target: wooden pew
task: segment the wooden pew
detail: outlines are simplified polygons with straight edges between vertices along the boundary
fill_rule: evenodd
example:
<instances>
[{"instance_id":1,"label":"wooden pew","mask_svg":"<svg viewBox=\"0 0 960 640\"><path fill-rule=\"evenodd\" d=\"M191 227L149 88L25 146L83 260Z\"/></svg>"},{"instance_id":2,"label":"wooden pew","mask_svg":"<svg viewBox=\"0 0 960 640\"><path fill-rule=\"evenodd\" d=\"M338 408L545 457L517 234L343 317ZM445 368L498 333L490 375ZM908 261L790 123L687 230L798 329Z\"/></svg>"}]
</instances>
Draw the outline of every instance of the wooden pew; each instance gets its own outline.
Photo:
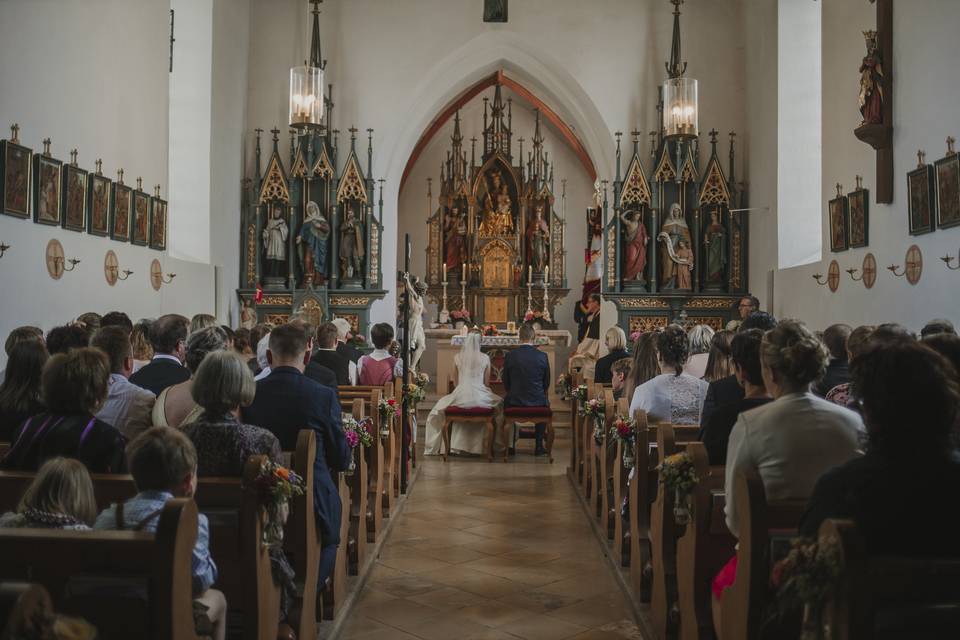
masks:
<instances>
[{"instance_id":1,"label":"wooden pew","mask_svg":"<svg viewBox=\"0 0 960 640\"><path fill-rule=\"evenodd\" d=\"M598 446L598 484L599 494L598 501L600 530L605 532L608 540L612 540L614 536L614 520L611 516L612 504L614 500L613 487L613 458L616 453L616 448L611 446L610 429L617 412L617 405L614 400L612 388L603 388L602 392L605 404L605 418L603 431L602 444Z\"/></svg>"},{"instance_id":2,"label":"wooden pew","mask_svg":"<svg viewBox=\"0 0 960 640\"><path fill-rule=\"evenodd\" d=\"M338 392L342 406L349 404L353 407L353 416L359 421L362 417L370 416L373 422L373 446L364 449L367 471L366 530L365 535L368 542L375 542L377 534L382 528L383 508L382 504L384 468L384 445L379 436L380 418L379 413L379 402L386 392L385 387L371 386L350 386L338 388ZM361 400L362 406L361 413L356 412L357 400Z\"/></svg>"},{"instance_id":3,"label":"wooden pew","mask_svg":"<svg viewBox=\"0 0 960 640\"><path fill-rule=\"evenodd\" d=\"M276 636L279 619L280 588L273 583L268 552L261 543L266 516L253 487L253 482L265 456L252 456L245 465L243 478L217 477L203 477L199 479L195 500L198 507L209 518L210 550L219 573L215 587L223 591L231 610L243 614L243 637L248 640L273 640ZM92 474L95 497L100 511L113 503L122 502L136 495L137 491L131 475ZM21 496L36 474L25 472L0 472L0 512L15 510Z\"/></svg>"},{"instance_id":4,"label":"wooden pew","mask_svg":"<svg viewBox=\"0 0 960 640\"><path fill-rule=\"evenodd\" d=\"M788 500L776 502L767 502L762 480L754 470L738 473L734 480L744 501L739 517L738 566L734 583L723 592L719 605L721 628L718 635L721 640L741 640L762 638L767 606L770 601L769 582L771 565L770 548L771 538L779 536L794 537L800 520L806 508L806 500Z\"/></svg>"},{"instance_id":5,"label":"wooden pew","mask_svg":"<svg viewBox=\"0 0 960 640\"><path fill-rule=\"evenodd\" d=\"M291 498L290 515L285 528L284 550L295 572L296 593L289 622L296 632L298 637L315 638L317 633L317 623L321 616L318 607L318 581L321 540L317 529L314 508L314 465L316 457L316 433L312 430L304 429L299 432L295 451L291 452L289 467L304 480L305 487L303 495Z\"/></svg>"},{"instance_id":6,"label":"wooden pew","mask_svg":"<svg viewBox=\"0 0 960 640\"><path fill-rule=\"evenodd\" d=\"M132 637L182 640L198 640L194 627L192 607L191 553L197 537L197 507L191 499L175 499L168 502L160 516L156 534L126 531L99 531L95 532L35 529L0 529L0 580L22 579L29 574L30 580L43 586L51 595L59 611L85 618L99 630L99 638L106 640ZM146 602L136 595L102 591L87 596L71 595L69 587L85 575L94 578L119 577L136 585L146 583ZM277 637L275 626L271 638Z\"/></svg>"},{"instance_id":7,"label":"wooden pew","mask_svg":"<svg viewBox=\"0 0 960 640\"><path fill-rule=\"evenodd\" d=\"M324 620L333 620L346 599L349 558L348 547L351 509L350 492L347 476L342 472L337 474L336 480L339 494L342 504L340 535L341 542L338 548L334 573L331 577L330 586L322 592L322 616Z\"/></svg>"},{"instance_id":8,"label":"wooden pew","mask_svg":"<svg viewBox=\"0 0 960 640\"><path fill-rule=\"evenodd\" d=\"M666 489L663 483L658 481L656 496L650 512L650 532L652 576L651 613L654 628L659 638L673 637L677 629L677 620L673 610L676 603L676 540L679 530L683 529L676 524L674 513L675 497L673 492ZM678 452L673 425L658 425L656 438L658 455L661 462L667 457Z\"/></svg>"},{"instance_id":9,"label":"wooden pew","mask_svg":"<svg viewBox=\"0 0 960 640\"><path fill-rule=\"evenodd\" d=\"M583 428L584 450L586 458L586 481L585 485L586 497L590 507L590 511L595 517L599 517L599 497L600 493L599 470L599 463L597 447L593 434L595 426L595 419L584 415L582 422ZM593 399L602 398L602 388L588 381L587 386L587 402Z\"/></svg>"},{"instance_id":10,"label":"wooden pew","mask_svg":"<svg viewBox=\"0 0 960 640\"><path fill-rule=\"evenodd\" d=\"M355 467L353 473L347 477L347 482L350 492L350 523L347 544L349 563L349 575L358 575L359 567L363 565L366 555L367 536L368 488L368 472L366 460L362 445L358 445L353 451L354 463ZM364 409L363 400L359 398L353 400L352 413L358 420L364 416Z\"/></svg>"},{"instance_id":11,"label":"wooden pew","mask_svg":"<svg viewBox=\"0 0 960 640\"><path fill-rule=\"evenodd\" d=\"M572 396L570 401L571 403L571 447L572 469L574 473L574 478L582 489L584 481L584 463L585 457L583 448L582 425L583 421L579 414L580 403L576 397ZM570 373L571 377L572 390L576 390L581 383L582 378L579 372Z\"/></svg>"},{"instance_id":12,"label":"wooden pew","mask_svg":"<svg viewBox=\"0 0 960 640\"><path fill-rule=\"evenodd\" d=\"M711 606L712 600L711 580L735 552L736 539L731 535L726 525L724 510L725 502L723 492L724 466L710 466L706 448L700 441L687 444L686 452L691 456L699 481L691 496L693 507L690 522L677 542L677 581L680 618L680 639L685 640L710 640L714 635Z\"/></svg>"},{"instance_id":13,"label":"wooden pew","mask_svg":"<svg viewBox=\"0 0 960 640\"><path fill-rule=\"evenodd\" d=\"M613 503L610 507L610 517L614 525L613 546L614 557L621 567L629 567L630 561L630 543L629 526L626 526L620 512L624 499L628 494L628 480L629 470L623 465L623 459L625 448L622 441L618 440L614 455L612 476L613 480ZM628 402L624 397L617 401L616 415L628 416Z\"/></svg>"},{"instance_id":14,"label":"wooden pew","mask_svg":"<svg viewBox=\"0 0 960 640\"><path fill-rule=\"evenodd\" d=\"M633 415L637 425L637 436L634 454L635 460L635 471L627 486L630 539L630 584L642 602L649 602L651 595L651 576L647 570L650 560L651 552L649 536L650 520L650 508L653 498L651 488L656 486L656 462L655 451L651 452L651 434L656 433L650 429L645 411L639 410Z\"/></svg>"},{"instance_id":15,"label":"wooden pew","mask_svg":"<svg viewBox=\"0 0 960 640\"><path fill-rule=\"evenodd\" d=\"M960 557L872 556L867 553L862 538L853 522L848 520L825 520L819 530L820 543L839 544L842 580L834 597L825 608L834 638L838 640L872 640L876 638L939 638L956 637L960 622Z\"/></svg>"}]
</instances>

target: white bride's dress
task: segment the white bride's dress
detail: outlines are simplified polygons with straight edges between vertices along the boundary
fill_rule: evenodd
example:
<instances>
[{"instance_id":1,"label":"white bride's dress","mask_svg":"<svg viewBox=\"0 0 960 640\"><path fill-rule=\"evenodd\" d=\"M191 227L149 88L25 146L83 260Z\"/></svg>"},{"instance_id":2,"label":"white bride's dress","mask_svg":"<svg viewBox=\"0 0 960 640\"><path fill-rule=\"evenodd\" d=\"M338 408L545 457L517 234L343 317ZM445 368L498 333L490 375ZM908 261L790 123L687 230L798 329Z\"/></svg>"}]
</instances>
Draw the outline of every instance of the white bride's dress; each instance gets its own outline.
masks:
<instances>
[{"instance_id":1,"label":"white bride's dress","mask_svg":"<svg viewBox=\"0 0 960 640\"><path fill-rule=\"evenodd\" d=\"M442 432L446 407L455 406L465 408L482 407L495 409L494 423L496 440L502 421L502 398L494 393L484 383L485 372L490 366L490 357L480 351L480 335L471 332L467 337L459 355L454 358L458 371L458 385L451 393L439 399L429 414L426 424L425 453L429 455L440 455L442 445ZM453 422L451 426L451 435L450 444L452 451L473 454L485 454L484 442L486 431L482 424Z\"/></svg>"}]
</instances>

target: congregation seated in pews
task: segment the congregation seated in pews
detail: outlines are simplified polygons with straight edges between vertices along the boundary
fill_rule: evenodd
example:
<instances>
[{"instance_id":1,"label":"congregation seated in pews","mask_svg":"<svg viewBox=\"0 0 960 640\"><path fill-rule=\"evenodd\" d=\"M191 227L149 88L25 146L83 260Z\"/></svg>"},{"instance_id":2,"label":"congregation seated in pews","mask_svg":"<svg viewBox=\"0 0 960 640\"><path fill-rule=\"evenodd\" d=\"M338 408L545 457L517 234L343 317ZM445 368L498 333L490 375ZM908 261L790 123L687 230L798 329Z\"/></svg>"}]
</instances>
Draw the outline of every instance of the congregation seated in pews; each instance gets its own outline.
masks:
<instances>
[{"instance_id":1,"label":"congregation seated in pews","mask_svg":"<svg viewBox=\"0 0 960 640\"><path fill-rule=\"evenodd\" d=\"M808 637L878 638L938 638L953 635L960 619L960 552L956 547L960 518L951 508L960 473L956 436L960 390L960 339L946 320L930 323L918 339L896 324L854 328L833 324L820 338L800 322L753 312L731 334L712 336L710 359L727 364L706 367L711 376L687 376L691 338L678 326L635 336L627 361L631 368L620 377L614 365L611 383L624 386L632 411L615 400L612 387L593 383L574 371L571 396L574 434L569 470L637 601L650 603L649 622L655 637L738 639Z\"/></svg>"},{"instance_id":2,"label":"congregation seated in pews","mask_svg":"<svg viewBox=\"0 0 960 640\"><path fill-rule=\"evenodd\" d=\"M329 387L304 374L314 355L323 349L328 365L345 360L349 383L353 353L331 348L330 339L346 335L333 322L318 328L301 321L259 328L267 345L268 374L255 382L249 335L216 325L212 316L169 316L141 324L141 336L124 313L112 312L100 318L94 313L45 335L38 329L26 326L12 332L5 346L8 357L0 392L0 550L0 582L30 577L48 591L57 610L90 621L101 638L132 637L125 629L142 628L142 637L172 638L225 637L229 630L250 639L315 637L321 621L334 619L345 603L348 566L356 574L366 546L376 541L399 496L400 442L399 419L378 413L379 402L401 397L401 385L337 386L335 373ZM343 422L372 415L368 446L350 447ZM365 523L361 537L350 536L352 515ZM150 390L135 384L135 379L149 381ZM326 341L314 351L318 332ZM150 353L143 353L143 339L150 341Z\"/></svg>"}]
</instances>

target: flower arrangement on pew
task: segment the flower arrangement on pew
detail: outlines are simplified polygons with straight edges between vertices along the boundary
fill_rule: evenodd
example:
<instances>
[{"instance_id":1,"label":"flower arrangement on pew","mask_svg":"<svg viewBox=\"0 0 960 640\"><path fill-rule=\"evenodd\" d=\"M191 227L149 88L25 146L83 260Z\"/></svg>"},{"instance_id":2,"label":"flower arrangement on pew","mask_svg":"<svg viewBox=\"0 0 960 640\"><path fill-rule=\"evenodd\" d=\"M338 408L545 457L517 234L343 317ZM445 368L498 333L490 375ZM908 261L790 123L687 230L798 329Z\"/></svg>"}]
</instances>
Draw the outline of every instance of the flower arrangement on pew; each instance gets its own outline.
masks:
<instances>
[{"instance_id":1,"label":"flower arrangement on pew","mask_svg":"<svg viewBox=\"0 0 960 640\"><path fill-rule=\"evenodd\" d=\"M372 446L373 442L372 432L372 420L369 418L364 418L358 421L352 416L345 416L343 420L343 427L346 440L351 449L355 449L359 444L366 448Z\"/></svg>"},{"instance_id":2,"label":"flower arrangement on pew","mask_svg":"<svg viewBox=\"0 0 960 640\"><path fill-rule=\"evenodd\" d=\"M418 403L424 400L426 396L425 386L429 380L425 373L417 373L414 378L414 382L407 384L404 388L404 400L406 408L411 415L416 415Z\"/></svg>"},{"instance_id":3,"label":"flower arrangement on pew","mask_svg":"<svg viewBox=\"0 0 960 640\"><path fill-rule=\"evenodd\" d=\"M570 400L573 394L572 381L571 376L567 373L565 373L560 375L557 381L557 391L563 400Z\"/></svg>"},{"instance_id":4,"label":"flower arrangement on pew","mask_svg":"<svg viewBox=\"0 0 960 640\"><path fill-rule=\"evenodd\" d=\"M392 417L400 417L401 413L401 408L397 403L396 398L389 398L381 397L378 404L378 409L380 420L382 425L387 423Z\"/></svg>"},{"instance_id":5,"label":"flower arrangement on pew","mask_svg":"<svg viewBox=\"0 0 960 640\"><path fill-rule=\"evenodd\" d=\"M606 417L606 409L604 400L598 398L594 398L586 402L583 406L584 416L594 421L594 438L597 444L602 444L604 436L604 425Z\"/></svg>"},{"instance_id":6,"label":"flower arrangement on pew","mask_svg":"<svg viewBox=\"0 0 960 640\"><path fill-rule=\"evenodd\" d=\"M587 385L580 385L573 390L573 396L578 402L578 412L582 418L585 414L585 405L587 397Z\"/></svg>"},{"instance_id":7,"label":"flower arrangement on pew","mask_svg":"<svg viewBox=\"0 0 960 640\"><path fill-rule=\"evenodd\" d=\"M665 491L674 491L675 499L673 511L676 523L681 526L686 525L690 518L689 498L699 480L691 457L685 451L666 457L658 468L660 480L663 484Z\"/></svg>"},{"instance_id":8,"label":"flower arrangement on pew","mask_svg":"<svg viewBox=\"0 0 960 640\"><path fill-rule=\"evenodd\" d=\"M828 637L823 633L826 629L823 617L825 605L834 594L841 577L841 552L836 541L822 541L806 538L797 538L791 541L791 548L787 555L775 563L771 569L770 584L776 592L775 606L777 615L782 618L801 609L803 613L802 638Z\"/></svg>"},{"instance_id":9,"label":"flower arrangement on pew","mask_svg":"<svg viewBox=\"0 0 960 640\"><path fill-rule=\"evenodd\" d=\"M254 483L260 503L266 511L268 517L267 522L263 529L261 542L264 547L272 547L281 545L283 541L284 525L289 514L289 502L294 496L303 495L304 491L304 479L291 470L267 459L261 466Z\"/></svg>"},{"instance_id":10,"label":"flower arrangement on pew","mask_svg":"<svg viewBox=\"0 0 960 640\"><path fill-rule=\"evenodd\" d=\"M619 415L616 416L610 429L610 435L613 440L622 444L622 459L623 465L626 470L632 470L635 464L635 459L634 450L636 443L636 422L627 416Z\"/></svg>"}]
</instances>

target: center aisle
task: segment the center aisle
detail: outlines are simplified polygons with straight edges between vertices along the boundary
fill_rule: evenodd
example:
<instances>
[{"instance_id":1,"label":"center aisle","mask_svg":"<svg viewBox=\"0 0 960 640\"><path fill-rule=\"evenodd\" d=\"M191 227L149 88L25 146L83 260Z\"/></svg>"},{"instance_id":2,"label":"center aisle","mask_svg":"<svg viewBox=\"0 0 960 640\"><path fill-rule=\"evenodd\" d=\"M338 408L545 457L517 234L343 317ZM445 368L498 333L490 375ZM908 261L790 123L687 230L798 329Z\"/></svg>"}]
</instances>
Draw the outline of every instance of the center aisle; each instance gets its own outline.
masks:
<instances>
[{"instance_id":1,"label":"center aisle","mask_svg":"<svg viewBox=\"0 0 960 640\"><path fill-rule=\"evenodd\" d=\"M611 573L565 473L567 453L557 447L554 465L523 453L506 464L479 458L452 458L445 465L440 458L428 457L420 464L419 477L341 637L350 640L560 640L570 638L589 640L641 638L624 598Z\"/></svg>"}]
</instances>

